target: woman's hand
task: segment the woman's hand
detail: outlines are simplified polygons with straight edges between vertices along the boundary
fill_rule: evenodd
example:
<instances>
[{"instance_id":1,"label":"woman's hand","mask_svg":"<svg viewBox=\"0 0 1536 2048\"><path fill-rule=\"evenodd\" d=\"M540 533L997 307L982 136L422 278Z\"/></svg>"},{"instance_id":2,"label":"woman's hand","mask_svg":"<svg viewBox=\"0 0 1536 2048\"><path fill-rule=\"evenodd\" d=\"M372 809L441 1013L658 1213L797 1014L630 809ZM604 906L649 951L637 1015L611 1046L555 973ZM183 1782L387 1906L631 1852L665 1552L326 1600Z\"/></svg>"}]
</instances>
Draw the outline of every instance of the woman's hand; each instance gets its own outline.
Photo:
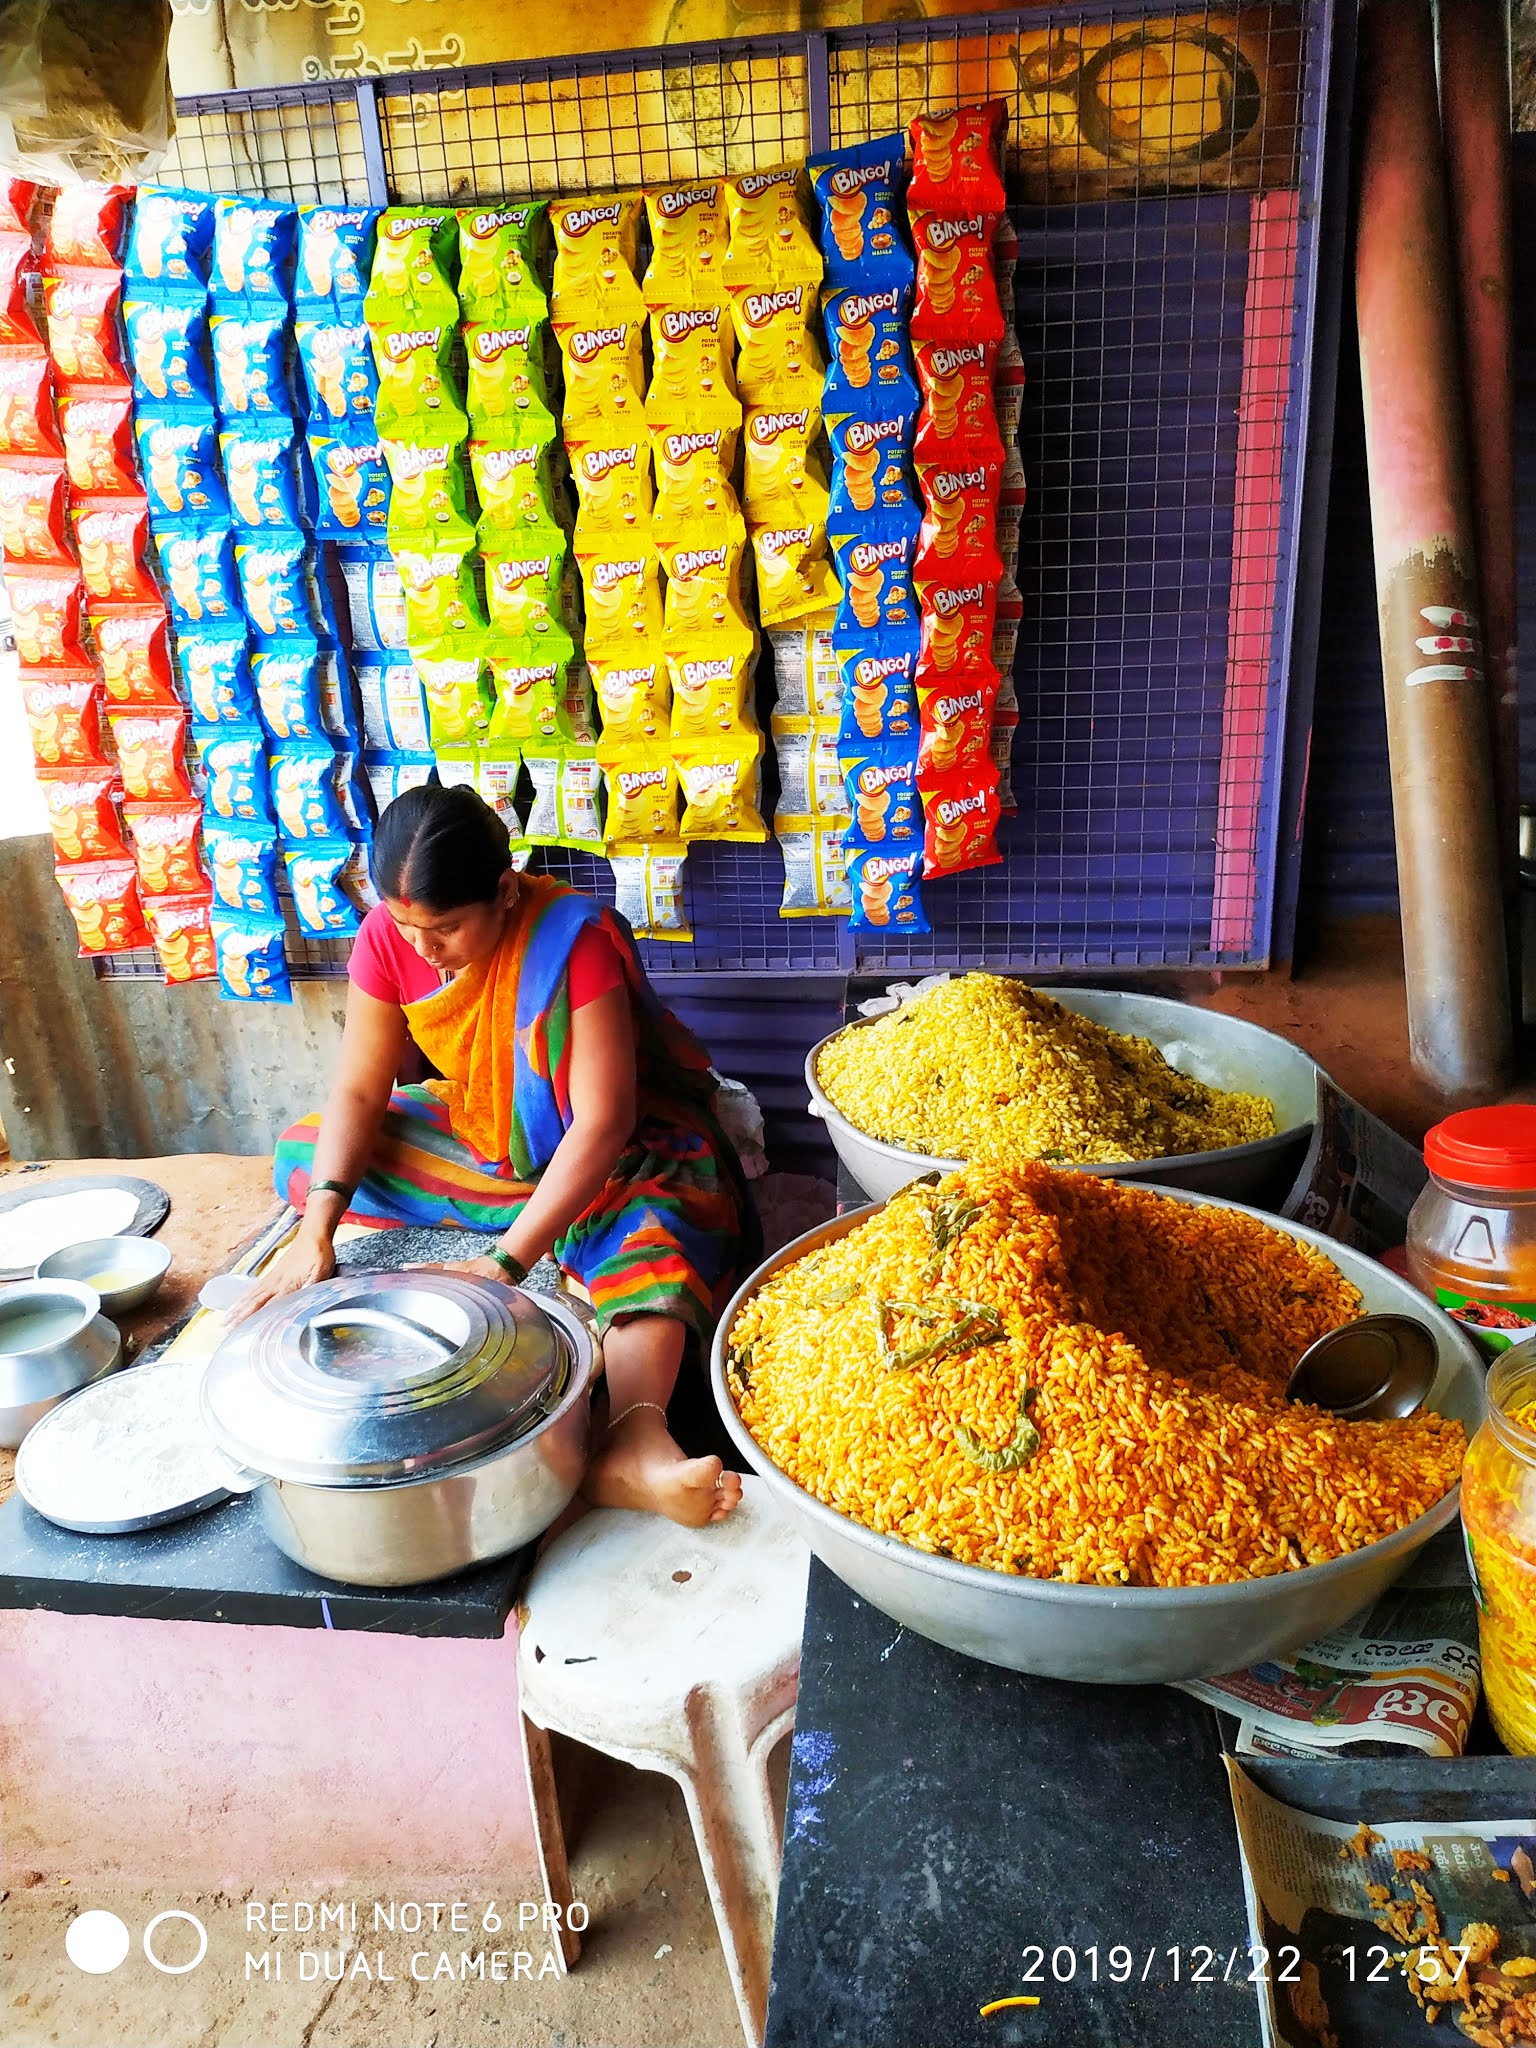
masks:
<instances>
[{"instance_id":1,"label":"woman's hand","mask_svg":"<svg viewBox=\"0 0 1536 2048\"><path fill-rule=\"evenodd\" d=\"M302 1227L298 1235L257 1279L245 1296L228 1314L232 1323L242 1322L273 1299L327 1279L337 1270L333 1243L328 1236L305 1232Z\"/></svg>"}]
</instances>

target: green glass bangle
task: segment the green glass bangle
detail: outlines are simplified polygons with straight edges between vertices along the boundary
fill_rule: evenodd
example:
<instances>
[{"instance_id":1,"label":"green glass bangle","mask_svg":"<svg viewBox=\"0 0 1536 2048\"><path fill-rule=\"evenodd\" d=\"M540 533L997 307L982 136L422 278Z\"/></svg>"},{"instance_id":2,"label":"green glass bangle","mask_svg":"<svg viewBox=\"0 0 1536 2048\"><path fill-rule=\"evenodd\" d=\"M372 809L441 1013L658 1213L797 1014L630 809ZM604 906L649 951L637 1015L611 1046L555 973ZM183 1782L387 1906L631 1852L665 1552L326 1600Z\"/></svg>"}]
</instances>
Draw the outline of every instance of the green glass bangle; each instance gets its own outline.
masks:
<instances>
[{"instance_id":1,"label":"green glass bangle","mask_svg":"<svg viewBox=\"0 0 1536 2048\"><path fill-rule=\"evenodd\" d=\"M323 1179L310 1182L309 1193L324 1192L333 1192L343 1197L345 1202L350 1203L355 1190L345 1184L335 1180Z\"/></svg>"},{"instance_id":2,"label":"green glass bangle","mask_svg":"<svg viewBox=\"0 0 1536 2048\"><path fill-rule=\"evenodd\" d=\"M490 1249L487 1256L501 1267L512 1284L516 1285L525 1280L529 1269L513 1255L499 1245Z\"/></svg>"}]
</instances>

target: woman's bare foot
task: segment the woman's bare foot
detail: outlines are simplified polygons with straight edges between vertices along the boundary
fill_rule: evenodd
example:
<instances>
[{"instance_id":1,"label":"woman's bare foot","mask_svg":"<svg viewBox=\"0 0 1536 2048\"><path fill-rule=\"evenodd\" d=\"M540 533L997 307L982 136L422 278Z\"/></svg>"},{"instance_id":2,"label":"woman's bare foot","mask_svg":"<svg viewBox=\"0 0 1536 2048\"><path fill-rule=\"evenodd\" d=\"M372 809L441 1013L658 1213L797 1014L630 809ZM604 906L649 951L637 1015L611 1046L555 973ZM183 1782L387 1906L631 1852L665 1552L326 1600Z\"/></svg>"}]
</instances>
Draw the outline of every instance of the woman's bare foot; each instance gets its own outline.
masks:
<instances>
[{"instance_id":1,"label":"woman's bare foot","mask_svg":"<svg viewBox=\"0 0 1536 2048\"><path fill-rule=\"evenodd\" d=\"M648 1406L625 1416L609 1432L583 1480L582 1493L595 1505L636 1509L658 1513L684 1526L701 1527L724 1519L741 1502L742 1486L739 1475L725 1470L718 1456L688 1458L670 1435L663 1416Z\"/></svg>"}]
</instances>

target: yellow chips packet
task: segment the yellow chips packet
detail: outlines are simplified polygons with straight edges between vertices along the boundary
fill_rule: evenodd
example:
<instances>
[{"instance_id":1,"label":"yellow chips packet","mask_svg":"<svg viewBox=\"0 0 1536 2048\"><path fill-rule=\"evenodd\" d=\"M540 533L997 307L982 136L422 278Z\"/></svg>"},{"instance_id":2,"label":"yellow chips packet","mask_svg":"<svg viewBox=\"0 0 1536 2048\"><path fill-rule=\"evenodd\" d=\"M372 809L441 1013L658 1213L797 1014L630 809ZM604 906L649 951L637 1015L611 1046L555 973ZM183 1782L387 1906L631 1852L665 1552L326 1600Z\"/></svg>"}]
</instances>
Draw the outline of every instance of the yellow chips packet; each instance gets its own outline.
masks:
<instances>
[{"instance_id":1,"label":"yellow chips packet","mask_svg":"<svg viewBox=\"0 0 1536 2048\"><path fill-rule=\"evenodd\" d=\"M671 646L703 640L718 652L753 654L758 638L741 600L740 569L745 542L739 529L729 531L719 541L701 542L687 536L677 545L663 545L660 551L667 578L664 624L666 642Z\"/></svg>"},{"instance_id":2,"label":"yellow chips packet","mask_svg":"<svg viewBox=\"0 0 1536 2048\"><path fill-rule=\"evenodd\" d=\"M821 454L821 416L818 404L804 404L793 407L753 407L746 417L743 494L748 517L753 523L779 525L825 524L830 501L828 482Z\"/></svg>"},{"instance_id":3,"label":"yellow chips packet","mask_svg":"<svg viewBox=\"0 0 1536 2048\"><path fill-rule=\"evenodd\" d=\"M816 286L806 283L773 288L732 291L731 312L740 345L735 370L738 391L745 405L791 409L813 405L819 408L825 375L825 362L810 328L819 311Z\"/></svg>"},{"instance_id":4,"label":"yellow chips packet","mask_svg":"<svg viewBox=\"0 0 1536 2048\"><path fill-rule=\"evenodd\" d=\"M735 456L735 435L731 430L718 427L701 429L665 429L653 436L653 454L658 490L652 521L652 534L659 547L677 549L691 542L744 536L745 528L738 500L729 479Z\"/></svg>"},{"instance_id":5,"label":"yellow chips packet","mask_svg":"<svg viewBox=\"0 0 1536 2048\"><path fill-rule=\"evenodd\" d=\"M716 741L732 734L756 731L749 707L752 667L751 654L718 650L704 639L667 652L666 667L671 691L671 738L678 743Z\"/></svg>"},{"instance_id":6,"label":"yellow chips packet","mask_svg":"<svg viewBox=\"0 0 1536 2048\"><path fill-rule=\"evenodd\" d=\"M629 550L649 543L654 496L649 435L641 430L632 436L599 437L592 440L568 439L567 450L579 502L574 542L578 551Z\"/></svg>"},{"instance_id":7,"label":"yellow chips packet","mask_svg":"<svg viewBox=\"0 0 1536 2048\"><path fill-rule=\"evenodd\" d=\"M587 737L572 717L568 700L567 659L547 657L538 649L530 659L530 651L516 644L504 647L492 643L487 646L487 662L496 697L489 728L491 742L520 747L533 740L570 742Z\"/></svg>"},{"instance_id":8,"label":"yellow chips packet","mask_svg":"<svg viewBox=\"0 0 1536 2048\"><path fill-rule=\"evenodd\" d=\"M807 207L807 179L801 166L744 173L726 181L725 195L729 227L729 248L724 270L725 281L731 290L819 283L825 266L811 227Z\"/></svg>"},{"instance_id":9,"label":"yellow chips packet","mask_svg":"<svg viewBox=\"0 0 1536 2048\"><path fill-rule=\"evenodd\" d=\"M564 537L551 467L554 432L510 424L469 441L469 460L481 509L478 531L482 546L493 550L499 537L535 531L554 540Z\"/></svg>"},{"instance_id":10,"label":"yellow chips packet","mask_svg":"<svg viewBox=\"0 0 1536 2048\"><path fill-rule=\"evenodd\" d=\"M641 197L633 193L556 201L549 206L549 219L556 245L551 301L556 320L579 322L642 317L645 304L635 272Z\"/></svg>"},{"instance_id":11,"label":"yellow chips packet","mask_svg":"<svg viewBox=\"0 0 1536 2048\"><path fill-rule=\"evenodd\" d=\"M663 630L664 620L660 581L660 562L656 551L647 545L631 551L580 555L586 622L584 640L589 657L631 662L648 659Z\"/></svg>"},{"instance_id":12,"label":"yellow chips packet","mask_svg":"<svg viewBox=\"0 0 1536 2048\"><path fill-rule=\"evenodd\" d=\"M591 325L556 320L554 331L560 348L565 382L563 417L568 438L590 439L598 429L608 433L643 430L645 389L643 317L639 315L628 319L608 319Z\"/></svg>"},{"instance_id":13,"label":"yellow chips packet","mask_svg":"<svg viewBox=\"0 0 1536 2048\"><path fill-rule=\"evenodd\" d=\"M598 745L597 757L606 777L608 793L607 839L610 846L639 842L672 841L679 837L677 808L678 790L677 771L669 751L665 746L616 744L605 737Z\"/></svg>"},{"instance_id":14,"label":"yellow chips packet","mask_svg":"<svg viewBox=\"0 0 1536 2048\"><path fill-rule=\"evenodd\" d=\"M418 547L399 545L392 552L399 573L405 610L407 644L411 646L431 646L482 633L485 625L473 574L474 542L463 538Z\"/></svg>"},{"instance_id":15,"label":"yellow chips packet","mask_svg":"<svg viewBox=\"0 0 1536 2048\"><path fill-rule=\"evenodd\" d=\"M595 651L589 666L605 739L614 744L649 744L668 737L671 696L670 678L666 659L647 654L634 659L614 659Z\"/></svg>"},{"instance_id":16,"label":"yellow chips packet","mask_svg":"<svg viewBox=\"0 0 1536 2048\"><path fill-rule=\"evenodd\" d=\"M645 200L654 250L642 285L646 303L653 308L723 304L726 293L722 276L727 254L729 231L723 181L711 180L646 192Z\"/></svg>"},{"instance_id":17,"label":"yellow chips packet","mask_svg":"<svg viewBox=\"0 0 1536 2048\"><path fill-rule=\"evenodd\" d=\"M740 426L743 413L733 377L737 335L727 305L668 308L654 312L651 317L652 373L645 403L645 417L652 431L669 427Z\"/></svg>"},{"instance_id":18,"label":"yellow chips packet","mask_svg":"<svg viewBox=\"0 0 1536 2048\"><path fill-rule=\"evenodd\" d=\"M752 528L751 538L758 571L758 596L760 617L765 627L779 626L821 612L838 599L839 587L834 571L826 558L827 538L824 523L791 527L762 526Z\"/></svg>"},{"instance_id":19,"label":"yellow chips packet","mask_svg":"<svg viewBox=\"0 0 1536 2048\"><path fill-rule=\"evenodd\" d=\"M409 545L413 537L434 536L437 543L456 544L473 539L473 530L467 519L461 439L450 422L445 429L381 433L380 445L392 482L387 534L392 545L399 539Z\"/></svg>"},{"instance_id":20,"label":"yellow chips packet","mask_svg":"<svg viewBox=\"0 0 1536 2048\"><path fill-rule=\"evenodd\" d=\"M769 837L759 806L759 765L763 744L761 733L745 733L714 741L676 747L674 757L684 801L681 829L683 840L704 839L760 843Z\"/></svg>"},{"instance_id":21,"label":"yellow chips packet","mask_svg":"<svg viewBox=\"0 0 1536 2048\"><path fill-rule=\"evenodd\" d=\"M482 647L462 643L412 648L413 661L424 688L428 705L431 740L434 750L476 745L488 732L492 701L487 681Z\"/></svg>"}]
</instances>

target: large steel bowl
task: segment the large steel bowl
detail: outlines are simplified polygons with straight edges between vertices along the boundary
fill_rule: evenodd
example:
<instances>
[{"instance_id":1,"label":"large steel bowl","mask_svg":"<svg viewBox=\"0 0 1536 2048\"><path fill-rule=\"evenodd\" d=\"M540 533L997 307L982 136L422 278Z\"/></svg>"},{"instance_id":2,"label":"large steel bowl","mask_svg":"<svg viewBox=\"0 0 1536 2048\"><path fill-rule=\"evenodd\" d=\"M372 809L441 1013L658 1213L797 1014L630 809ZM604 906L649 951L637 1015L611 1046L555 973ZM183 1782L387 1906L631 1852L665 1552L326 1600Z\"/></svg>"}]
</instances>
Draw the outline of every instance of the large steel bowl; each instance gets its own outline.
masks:
<instances>
[{"instance_id":1,"label":"large steel bowl","mask_svg":"<svg viewBox=\"0 0 1536 2048\"><path fill-rule=\"evenodd\" d=\"M1277 1134L1242 1146L1142 1161L1074 1166L1072 1170L1181 1188L1235 1199L1254 1198L1289 1183L1302 1164L1316 1115L1318 1064L1286 1039L1245 1021L1169 999L1116 992L1057 987L1040 989L1061 1005L1113 1031L1149 1039L1178 1070L1219 1089L1265 1095L1275 1106ZM804 1066L812 1113L824 1120L839 1157L865 1192L880 1202L926 1171L954 1171L964 1162L931 1156L874 1138L850 1122L827 1097L817 1081L816 1061L833 1034L813 1047ZM845 1029L863 1029L879 1019L858 1019Z\"/></svg>"},{"instance_id":2,"label":"large steel bowl","mask_svg":"<svg viewBox=\"0 0 1536 2048\"><path fill-rule=\"evenodd\" d=\"M1459 1486L1403 1530L1339 1559L1279 1575L1206 1587L1150 1588L1068 1584L1010 1575L933 1556L866 1527L817 1500L774 1465L741 1422L725 1376L731 1326L744 1303L780 1268L858 1227L879 1207L873 1204L811 1231L765 1262L734 1296L717 1329L712 1358L714 1392L727 1430L816 1555L847 1584L894 1620L939 1643L996 1665L1054 1678L1100 1683L1174 1682L1226 1673L1283 1654L1366 1608L1402 1572L1417 1551L1457 1516ZM1239 1209L1326 1253L1362 1294L1364 1310L1409 1314L1433 1331L1440 1365L1426 1405L1462 1421L1470 1437L1482 1419L1484 1375L1473 1342L1452 1320L1386 1267L1301 1225L1186 1190L1157 1190L1167 1199Z\"/></svg>"}]
</instances>

